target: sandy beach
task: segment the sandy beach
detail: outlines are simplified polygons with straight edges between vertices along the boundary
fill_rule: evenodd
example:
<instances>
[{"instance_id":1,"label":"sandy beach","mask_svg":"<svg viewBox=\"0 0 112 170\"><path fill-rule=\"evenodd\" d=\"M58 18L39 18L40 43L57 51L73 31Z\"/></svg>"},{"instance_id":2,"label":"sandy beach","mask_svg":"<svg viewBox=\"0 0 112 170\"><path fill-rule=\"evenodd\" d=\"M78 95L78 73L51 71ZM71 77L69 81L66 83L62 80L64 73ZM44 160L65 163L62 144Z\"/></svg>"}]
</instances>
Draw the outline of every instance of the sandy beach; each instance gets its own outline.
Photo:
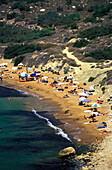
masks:
<instances>
[{"instance_id":1,"label":"sandy beach","mask_svg":"<svg viewBox=\"0 0 112 170\"><path fill-rule=\"evenodd\" d=\"M60 71L60 75L54 74L51 72L45 71L47 72L40 73L44 76L48 76L48 83L44 83L37 80L33 81L20 82L19 79L18 74L20 71L22 72L26 71L26 67L24 67L16 72L13 72L12 68L14 64L10 61L0 60L0 64L4 62L8 63L6 68L4 72L3 79L0 83L0 85L5 85L12 88L20 90L29 92L34 94L38 94L41 98L50 99L52 104L53 103L59 106L56 115L55 113L55 117L59 119L63 124L63 130L68 134L72 141L74 143L78 142L80 144L87 144L94 145L98 146L95 151L96 152L89 155L89 159L91 160L87 165L87 166L82 168L91 169L96 169L100 170L101 168L106 169L111 169L112 167L111 163L112 161L111 143L112 137L111 133L112 127L111 122L111 111L109 103L107 101L108 96L106 96L102 95L101 90L97 88L93 94L88 96L88 99L92 100L92 102L85 105L90 104L90 107L79 106L79 99L80 95L72 94L68 92L74 89L70 83L67 83L63 84L63 80L65 76L62 71L61 73ZM78 71L76 74L73 74L74 78L72 79L76 82L77 81L80 83L78 84L79 88L75 88L78 94L83 93L85 88L88 92L88 90L92 85L93 84L87 82L87 78L91 77L85 73L86 75L86 79L85 77L81 77L82 73ZM84 111L91 109L89 108L95 108L91 105L98 102L97 101L99 95L103 101L100 108L99 106L97 109L99 113L100 111L101 115L95 117L97 122L93 122L89 123L90 119L84 119L84 114L86 117L90 116L90 113ZM98 125L96 125L103 122L107 122L107 127L103 129L97 129ZM58 78L59 83L62 83L59 87L52 87L51 85L53 81L57 80ZM69 98L63 98L67 93L69 96ZM65 89L62 91L57 91L58 88ZM110 133L101 133L105 130L110 132ZM86 67L85 63L82 68ZM98 73L99 70L95 72Z\"/></svg>"},{"instance_id":2,"label":"sandy beach","mask_svg":"<svg viewBox=\"0 0 112 170\"><path fill-rule=\"evenodd\" d=\"M107 118L107 114L108 106L105 99L101 99L103 100L101 107L98 107L98 111L103 114L100 116L96 116L96 118L97 122L88 123L91 119L88 120L84 119L84 114L86 117L90 116L90 113L84 113L84 111L95 107L89 107L79 106L79 100L78 100L80 95L74 95L67 92L74 89L70 83L63 83L63 77L66 76L62 73L59 75L48 72L40 73L44 76L48 76L48 83L44 83L35 81L20 82L18 76L18 72L22 71L20 72L26 71L26 68L24 67L16 72L12 72L14 71L12 69L13 65L9 60L8 64L8 68L7 66L8 71L5 71L3 76L3 80L0 85L6 85L11 87L17 89L30 92L36 94L40 95L42 97L51 99L53 102L58 103L60 107L59 111L56 115L56 119L57 117L61 122L65 124L64 129L69 135L71 139L73 142L77 140L81 144L88 144L101 142L104 137L105 134L100 133L102 131L97 129L97 124L101 122L104 122ZM88 82L82 82L80 81L78 85L78 86L82 88L75 88L77 89L77 93L79 94L83 92L83 89L87 89L88 91L89 87ZM57 88L61 88L65 90L63 91L55 91L57 90L49 85L56 79L62 79L59 81L61 85ZM97 103L98 94L94 91L94 95L90 95L88 98L92 101L91 106L93 103ZM77 80L78 74L74 74L74 81ZM63 98L64 94L65 96L67 94L71 97L69 98ZM79 127L80 129L80 133L76 135L75 135L78 130ZM67 89L65 88L67 85ZM3 61L0 62L3 63ZM86 83L86 85L83 84Z\"/></svg>"}]
</instances>

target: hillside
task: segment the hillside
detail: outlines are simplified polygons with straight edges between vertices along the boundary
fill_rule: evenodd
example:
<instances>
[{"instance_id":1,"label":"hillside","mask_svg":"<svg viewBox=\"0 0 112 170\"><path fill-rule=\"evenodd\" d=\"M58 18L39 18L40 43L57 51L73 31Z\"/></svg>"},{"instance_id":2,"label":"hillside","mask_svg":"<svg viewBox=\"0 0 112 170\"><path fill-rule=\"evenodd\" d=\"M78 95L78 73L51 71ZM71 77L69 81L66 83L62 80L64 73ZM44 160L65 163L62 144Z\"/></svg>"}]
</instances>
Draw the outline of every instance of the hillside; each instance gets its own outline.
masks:
<instances>
[{"instance_id":1,"label":"hillside","mask_svg":"<svg viewBox=\"0 0 112 170\"><path fill-rule=\"evenodd\" d=\"M80 66L73 57L68 57L66 53L63 53L63 51L67 46L69 52L81 61L85 62L94 63L98 63L96 67L103 67L109 66L102 63L107 62L112 59L112 5L111 1L97 0L79 0L60 0L55 1L47 0L24 0L17 1L9 0L1 1L0 3L0 49L1 57L4 57L6 59L11 59L16 65L21 62L28 66L34 66L44 69L48 69L49 67L53 70L55 69L59 71L62 70L65 72L75 72L76 68L80 68Z\"/></svg>"}]
</instances>

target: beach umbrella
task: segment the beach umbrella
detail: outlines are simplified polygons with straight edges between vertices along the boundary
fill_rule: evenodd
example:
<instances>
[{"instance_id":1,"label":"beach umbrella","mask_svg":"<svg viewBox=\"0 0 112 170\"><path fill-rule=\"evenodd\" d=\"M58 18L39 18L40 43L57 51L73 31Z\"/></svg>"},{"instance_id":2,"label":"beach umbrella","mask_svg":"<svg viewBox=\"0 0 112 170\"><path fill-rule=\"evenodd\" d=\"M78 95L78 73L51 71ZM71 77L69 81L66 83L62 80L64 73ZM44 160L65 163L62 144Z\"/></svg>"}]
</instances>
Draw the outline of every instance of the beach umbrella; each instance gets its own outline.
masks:
<instances>
[{"instance_id":1,"label":"beach umbrella","mask_svg":"<svg viewBox=\"0 0 112 170\"><path fill-rule=\"evenodd\" d=\"M86 103L93 101L89 99L85 99L84 102L88 102Z\"/></svg>"},{"instance_id":2,"label":"beach umbrella","mask_svg":"<svg viewBox=\"0 0 112 170\"><path fill-rule=\"evenodd\" d=\"M18 66L23 66L23 63L19 63Z\"/></svg>"},{"instance_id":3,"label":"beach umbrella","mask_svg":"<svg viewBox=\"0 0 112 170\"><path fill-rule=\"evenodd\" d=\"M2 63L3 66L7 66L8 63Z\"/></svg>"},{"instance_id":4,"label":"beach umbrella","mask_svg":"<svg viewBox=\"0 0 112 170\"><path fill-rule=\"evenodd\" d=\"M79 84L79 82L75 81L72 82L75 84Z\"/></svg>"},{"instance_id":5,"label":"beach umbrella","mask_svg":"<svg viewBox=\"0 0 112 170\"><path fill-rule=\"evenodd\" d=\"M26 73L27 72L22 72L21 75L23 77L25 77Z\"/></svg>"},{"instance_id":6,"label":"beach umbrella","mask_svg":"<svg viewBox=\"0 0 112 170\"><path fill-rule=\"evenodd\" d=\"M89 92L94 92L95 89L92 87L89 89Z\"/></svg>"},{"instance_id":7,"label":"beach umbrella","mask_svg":"<svg viewBox=\"0 0 112 170\"><path fill-rule=\"evenodd\" d=\"M67 79L72 79L74 77L72 76L67 76Z\"/></svg>"},{"instance_id":8,"label":"beach umbrella","mask_svg":"<svg viewBox=\"0 0 112 170\"><path fill-rule=\"evenodd\" d=\"M31 68L27 68L28 71L31 71L33 69Z\"/></svg>"},{"instance_id":9,"label":"beach umbrella","mask_svg":"<svg viewBox=\"0 0 112 170\"><path fill-rule=\"evenodd\" d=\"M17 70L17 67L12 67L12 70Z\"/></svg>"},{"instance_id":10,"label":"beach umbrella","mask_svg":"<svg viewBox=\"0 0 112 170\"><path fill-rule=\"evenodd\" d=\"M43 76L42 79L47 79L48 77L47 76Z\"/></svg>"},{"instance_id":11,"label":"beach umbrella","mask_svg":"<svg viewBox=\"0 0 112 170\"><path fill-rule=\"evenodd\" d=\"M83 112L92 113L92 111L90 110L86 110Z\"/></svg>"},{"instance_id":12,"label":"beach umbrella","mask_svg":"<svg viewBox=\"0 0 112 170\"><path fill-rule=\"evenodd\" d=\"M81 97L77 100L82 101L83 101L87 98L84 97Z\"/></svg>"},{"instance_id":13,"label":"beach umbrella","mask_svg":"<svg viewBox=\"0 0 112 170\"><path fill-rule=\"evenodd\" d=\"M91 106L96 107L101 107L101 105L96 103L95 103Z\"/></svg>"},{"instance_id":14,"label":"beach umbrella","mask_svg":"<svg viewBox=\"0 0 112 170\"><path fill-rule=\"evenodd\" d=\"M88 94L84 93L79 93L80 96L90 96Z\"/></svg>"}]
</instances>

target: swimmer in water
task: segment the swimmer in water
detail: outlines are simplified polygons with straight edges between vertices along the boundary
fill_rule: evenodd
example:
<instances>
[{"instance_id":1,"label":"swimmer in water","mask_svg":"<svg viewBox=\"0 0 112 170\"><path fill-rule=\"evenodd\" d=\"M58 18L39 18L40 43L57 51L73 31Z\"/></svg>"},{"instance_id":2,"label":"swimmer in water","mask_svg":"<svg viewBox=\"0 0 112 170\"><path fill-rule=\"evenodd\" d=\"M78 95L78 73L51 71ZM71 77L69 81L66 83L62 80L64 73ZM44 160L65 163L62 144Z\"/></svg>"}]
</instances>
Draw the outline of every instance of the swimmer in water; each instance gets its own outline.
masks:
<instances>
[{"instance_id":1,"label":"swimmer in water","mask_svg":"<svg viewBox=\"0 0 112 170\"><path fill-rule=\"evenodd\" d=\"M10 102L11 98L9 95L9 98L8 96Z\"/></svg>"}]
</instances>

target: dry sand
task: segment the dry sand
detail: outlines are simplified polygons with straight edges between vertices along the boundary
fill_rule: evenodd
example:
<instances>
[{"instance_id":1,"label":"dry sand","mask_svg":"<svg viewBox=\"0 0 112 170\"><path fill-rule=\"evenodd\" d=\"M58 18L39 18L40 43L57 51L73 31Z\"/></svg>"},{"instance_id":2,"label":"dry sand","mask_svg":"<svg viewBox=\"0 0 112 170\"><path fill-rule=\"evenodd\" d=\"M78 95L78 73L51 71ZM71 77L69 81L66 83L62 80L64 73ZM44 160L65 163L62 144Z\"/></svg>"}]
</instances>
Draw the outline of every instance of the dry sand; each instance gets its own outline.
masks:
<instances>
[{"instance_id":1,"label":"dry sand","mask_svg":"<svg viewBox=\"0 0 112 170\"><path fill-rule=\"evenodd\" d=\"M58 76L58 78L65 76L64 74L56 75L57 74L47 73L43 73L44 76L48 76L49 77L48 79L49 83L48 84L42 83L37 84L37 81L19 82L18 75L17 73L11 73L13 65L10 61L7 61L8 63L8 68L6 68L10 71L5 72L4 77L2 84L6 84L11 87L20 89L25 91L25 90L38 94L43 97L45 98L49 98L53 101L59 104L62 111L57 114L56 116L61 122L66 123L64 129L65 127L65 130L69 135L71 137L72 141L76 141L76 138L81 139L80 143L91 143L102 140L104 136L98 129L97 131L97 122L95 123L84 124L90 120L84 120L84 115L89 116L91 115L83 112L87 109L90 109L90 107L86 107L80 106L78 105L78 101L79 95L75 96L70 94L70 98L68 98L64 99L63 96L68 93L69 90L74 89L72 86L68 85L68 89L64 89L64 92L60 91L53 91L53 89L50 85L53 81L52 76L55 80ZM100 122L105 121L105 120L107 116L107 109L106 100L102 99L104 100L102 107L98 108L98 111L105 114L105 115L97 117L98 122ZM94 95L89 96L89 100L90 98L94 104L97 100L98 96L94 92ZM80 86L87 89L90 87L86 86L83 85L83 82L80 82ZM80 127L81 133L77 134L78 130L75 130L79 128L77 127ZM77 89L78 93L82 92L81 89ZM24 68L20 71L26 71L26 68ZM66 85L61 85L62 89ZM65 113L66 110L69 110L68 113ZM77 79L78 75L76 75L75 79ZM1 63L6 62L6 61L1 61Z\"/></svg>"},{"instance_id":2,"label":"dry sand","mask_svg":"<svg viewBox=\"0 0 112 170\"><path fill-rule=\"evenodd\" d=\"M66 133L68 133L70 137L73 142L76 142L76 138L81 140L82 141L77 141L81 144L101 143L103 140L102 144L103 148L104 148L102 152L101 148L98 152L99 153L93 153L96 155L91 158L93 162L96 162L95 169L96 169L103 166L105 162L105 168L106 167L108 170L108 166L106 166L107 165L111 166L111 160L110 156L112 156L112 154L108 155L109 149L112 149L110 141L112 140L112 138L111 134L102 134L100 130L97 129L97 123L100 123L104 121L111 124L111 119L108 118L108 114L110 113L109 107L106 99L101 97L104 101L101 107L98 108L98 111L105 114L102 116L97 116L96 118L98 122L85 124L90 120L84 120L84 114L88 117L88 113L83 113L86 109L90 109L90 107L88 107L78 106L78 100L79 96L75 96L70 94L70 98L63 99L65 98L62 97L66 94L68 94L68 90L74 89L72 86L68 85L68 89L64 89L64 92L57 91L53 91L53 89L50 85L50 83L54 82L52 78L56 79L57 77L59 78L65 76L62 72L58 75L46 72L47 73L41 73L45 76L49 76L48 80L49 82L48 84L42 83L37 83L37 81L19 82L18 75L17 73L12 73L11 74L13 65L10 61L6 60L1 60L0 63L6 62L8 63L8 67L6 68L10 71L5 72L1 85L6 85L12 87L16 89L20 89L20 90L32 92L32 93L37 94L47 99L51 99L53 102L58 103L60 107L59 111L56 116L61 122L65 123L64 129ZM81 82L81 80L80 76L81 76L83 72L83 71L76 74L74 79L80 81L80 86L86 89L87 89L91 86L85 81ZM99 95L99 94L95 92L94 95L88 96L90 97L88 98L92 100L92 103L96 102ZM77 89L78 93L83 91L80 90L82 89ZM87 87L83 85L84 82L87 83ZM20 71L26 71L26 68L24 68ZM112 126L111 125L109 130L112 130ZM69 110L68 113L65 113L66 110ZM80 128L80 133L78 134L79 129L77 128ZM100 159L101 154L101 152L103 156ZM102 160L98 162L95 158L98 160ZM63 88L65 85L60 86ZM106 137L104 141L103 139ZM88 77L90 77L89 74Z\"/></svg>"}]
</instances>

